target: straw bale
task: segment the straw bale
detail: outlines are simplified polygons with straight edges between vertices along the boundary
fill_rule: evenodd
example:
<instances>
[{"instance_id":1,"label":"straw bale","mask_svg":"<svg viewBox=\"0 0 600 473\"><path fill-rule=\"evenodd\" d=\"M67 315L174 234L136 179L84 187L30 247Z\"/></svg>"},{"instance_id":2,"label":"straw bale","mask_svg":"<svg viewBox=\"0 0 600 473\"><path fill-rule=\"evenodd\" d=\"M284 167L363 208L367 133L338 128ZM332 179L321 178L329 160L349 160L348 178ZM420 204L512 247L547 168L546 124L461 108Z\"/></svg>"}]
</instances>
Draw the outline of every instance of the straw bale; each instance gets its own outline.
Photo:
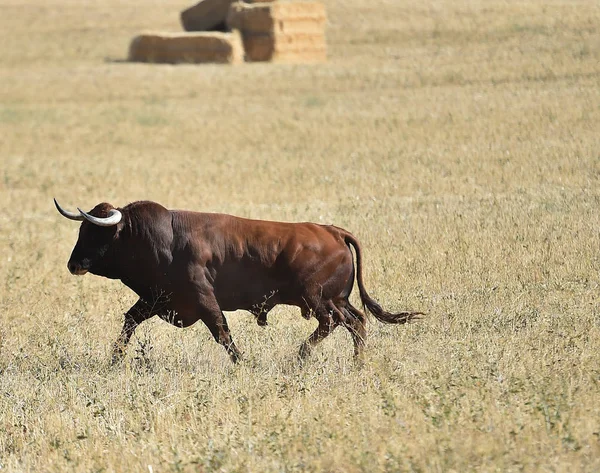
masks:
<instances>
[{"instance_id":1,"label":"straw bale","mask_svg":"<svg viewBox=\"0 0 600 473\"><path fill-rule=\"evenodd\" d=\"M244 48L247 61L255 61L292 62L322 62L326 61L326 45L324 33L316 34L306 34L300 33L286 34L282 33L276 34L247 34L243 36Z\"/></svg>"},{"instance_id":2,"label":"straw bale","mask_svg":"<svg viewBox=\"0 0 600 473\"><path fill-rule=\"evenodd\" d=\"M180 17L183 28L187 31L227 31L226 20L229 9L234 0L201 0L200 2L181 12Z\"/></svg>"},{"instance_id":3,"label":"straw bale","mask_svg":"<svg viewBox=\"0 0 600 473\"><path fill-rule=\"evenodd\" d=\"M139 62L168 63L205 63L209 62L220 63L238 63L243 61L244 52L239 32L227 33L210 32L198 33L183 33L145 33L134 38L130 44L129 55L129 60Z\"/></svg>"},{"instance_id":4,"label":"straw bale","mask_svg":"<svg viewBox=\"0 0 600 473\"><path fill-rule=\"evenodd\" d=\"M325 7L319 2L261 3L247 4L240 2L232 4L227 17L227 23L230 29L239 29L244 33L304 33L319 32L324 30L326 19Z\"/></svg>"},{"instance_id":5,"label":"straw bale","mask_svg":"<svg viewBox=\"0 0 600 473\"><path fill-rule=\"evenodd\" d=\"M247 61L303 62L321 62L326 60L326 48L325 29L326 17L325 10L322 4L317 2L269 3L246 4L241 2L232 4L227 19L228 27L241 30Z\"/></svg>"}]
</instances>

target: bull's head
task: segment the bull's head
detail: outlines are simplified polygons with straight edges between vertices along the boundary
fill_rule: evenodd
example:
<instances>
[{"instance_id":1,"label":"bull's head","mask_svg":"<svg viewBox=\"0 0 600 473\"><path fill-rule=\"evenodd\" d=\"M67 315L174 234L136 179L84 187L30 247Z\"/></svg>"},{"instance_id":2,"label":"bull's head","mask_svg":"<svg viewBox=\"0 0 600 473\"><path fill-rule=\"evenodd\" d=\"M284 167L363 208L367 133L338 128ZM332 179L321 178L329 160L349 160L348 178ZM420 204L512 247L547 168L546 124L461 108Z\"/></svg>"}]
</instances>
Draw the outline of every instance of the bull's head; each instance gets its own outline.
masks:
<instances>
[{"instance_id":1,"label":"bull's head","mask_svg":"<svg viewBox=\"0 0 600 473\"><path fill-rule=\"evenodd\" d=\"M83 275L89 271L95 274L105 275L107 262L104 257L116 240L121 227L122 213L111 205L106 203L99 204L87 213L78 208L77 213L64 210L54 198L55 205L60 214L68 219L82 222L79 232L78 240L73 250L67 265L70 272L75 275Z\"/></svg>"}]
</instances>

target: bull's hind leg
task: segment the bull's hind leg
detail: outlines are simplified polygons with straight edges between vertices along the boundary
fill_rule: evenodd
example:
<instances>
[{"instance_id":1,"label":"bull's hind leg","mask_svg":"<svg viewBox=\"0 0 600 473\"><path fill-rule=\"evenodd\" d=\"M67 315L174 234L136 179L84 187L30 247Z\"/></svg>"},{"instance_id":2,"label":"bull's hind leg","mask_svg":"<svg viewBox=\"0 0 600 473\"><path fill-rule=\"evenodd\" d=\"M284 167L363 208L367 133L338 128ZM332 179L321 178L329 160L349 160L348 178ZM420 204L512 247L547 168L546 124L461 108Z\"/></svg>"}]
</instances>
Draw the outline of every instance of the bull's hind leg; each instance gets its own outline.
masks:
<instances>
[{"instance_id":1,"label":"bull's hind leg","mask_svg":"<svg viewBox=\"0 0 600 473\"><path fill-rule=\"evenodd\" d=\"M327 314L326 316L318 317L319 324L317 328L304 343L300 346L299 355L300 360L305 359L312 351L315 346L332 332L335 327L335 325L330 315Z\"/></svg>"},{"instance_id":2,"label":"bull's hind leg","mask_svg":"<svg viewBox=\"0 0 600 473\"><path fill-rule=\"evenodd\" d=\"M326 337L335 329L336 325L331 313L323 307L321 307L313 312L319 323L316 329L300 347L299 354L299 359L302 360L306 358L311 352L314 346L315 346Z\"/></svg>"},{"instance_id":3,"label":"bull's hind leg","mask_svg":"<svg viewBox=\"0 0 600 473\"><path fill-rule=\"evenodd\" d=\"M339 298L334 301L328 301L326 305L333 317L336 325L341 325L348 329L353 339L354 347L354 356L358 358L362 355L366 339L366 318L363 313L351 305L347 299L343 298Z\"/></svg>"},{"instance_id":4,"label":"bull's hind leg","mask_svg":"<svg viewBox=\"0 0 600 473\"><path fill-rule=\"evenodd\" d=\"M346 299L337 304L341 311L346 314L346 322L344 326L348 329L352 337L354 345L354 354L355 358L361 358L366 342L367 333L366 332L366 318L365 314L351 305Z\"/></svg>"}]
</instances>

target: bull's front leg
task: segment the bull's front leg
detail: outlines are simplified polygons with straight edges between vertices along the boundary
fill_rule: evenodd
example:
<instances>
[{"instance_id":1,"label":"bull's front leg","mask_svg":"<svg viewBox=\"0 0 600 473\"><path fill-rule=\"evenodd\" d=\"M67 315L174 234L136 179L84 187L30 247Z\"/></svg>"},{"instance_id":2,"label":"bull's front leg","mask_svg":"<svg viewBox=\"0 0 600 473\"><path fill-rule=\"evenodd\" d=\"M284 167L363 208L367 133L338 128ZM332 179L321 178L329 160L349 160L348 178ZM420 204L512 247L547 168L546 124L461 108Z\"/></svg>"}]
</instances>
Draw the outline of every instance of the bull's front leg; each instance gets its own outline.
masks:
<instances>
[{"instance_id":1,"label":"bull's front leg","mask_svg":"<svg viewBox=\"0 0 600 473\"><path fill-rule=\"evenodd\" d=\"M112 363L114 364L120 361L124 358L126 349L132 335L139 324L152 316L152 307L142 299L139 299L125 314L123 326L120 334L114 344L112 354Z\"/></svg>"}]
</instances>

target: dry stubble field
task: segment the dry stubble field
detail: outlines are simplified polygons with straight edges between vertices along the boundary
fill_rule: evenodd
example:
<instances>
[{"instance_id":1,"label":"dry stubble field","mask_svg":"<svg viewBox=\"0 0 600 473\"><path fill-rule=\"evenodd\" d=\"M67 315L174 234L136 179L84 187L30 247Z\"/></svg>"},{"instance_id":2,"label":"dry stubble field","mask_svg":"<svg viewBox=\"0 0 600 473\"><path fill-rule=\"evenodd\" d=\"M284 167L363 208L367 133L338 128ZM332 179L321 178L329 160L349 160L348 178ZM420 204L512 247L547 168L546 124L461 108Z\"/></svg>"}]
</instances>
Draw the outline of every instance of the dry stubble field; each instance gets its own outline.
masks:
<instances>
[{"instance_id":1,"label":"dry stubble field","mask_svg":"<svg viewBox=\"0 0 600 473\"><path fill-rule=\"evenodd\" d=\"M184 1L1 0L0 5L0 197L4 207L0 219L0 471L372 472L377 471L599 471L600 463L600 361L599 261L600 232L600 6L595 1L381 0L327 0L330 62L317 66L157 66L123 63L131 37L145 29L179 29L178 12L189 4ZM385 326L372 321L364 367L353 364L350 335L339 328L302 368L294 361L299 343L315 328L290 307L276 308L264 330L246 313L228 314L233 335L246 360L235 367L201 324L182 331L152 319L138 330L123 366L109 366L110 348L134 295L118 282L70 275L65 265L77 235L77 225L60 217L52 206L53 195L68 208L89 208L103 200L120 206L137 199L153 199L169 207L232 213L253 218L334 223L353 231L364 244L367 289L387 308L425 310L428 317L410 326Z\"/></svg>"}]
</instances>

